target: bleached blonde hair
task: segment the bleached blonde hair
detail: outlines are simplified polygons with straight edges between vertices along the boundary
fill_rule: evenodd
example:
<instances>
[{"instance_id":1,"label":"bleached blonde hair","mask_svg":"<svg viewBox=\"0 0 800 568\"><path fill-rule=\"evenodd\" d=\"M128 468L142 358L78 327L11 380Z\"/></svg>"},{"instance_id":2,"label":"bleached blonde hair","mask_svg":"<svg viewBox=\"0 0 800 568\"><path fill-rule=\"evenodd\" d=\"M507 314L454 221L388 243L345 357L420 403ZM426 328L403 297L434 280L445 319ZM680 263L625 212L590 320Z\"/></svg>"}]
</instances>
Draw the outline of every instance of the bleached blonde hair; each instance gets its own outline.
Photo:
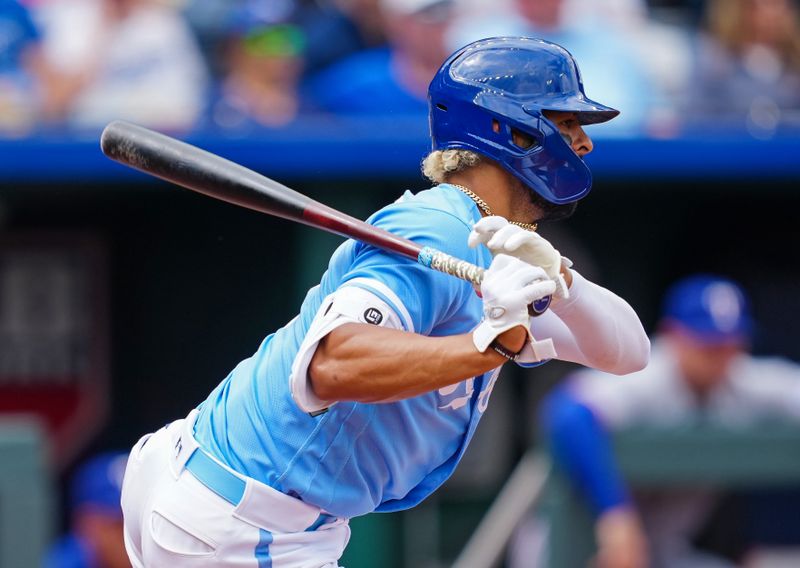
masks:
<instances>
[{"instance_id":1,"label":"bleached blonde hair","mask_svg":"<svg viewBox=\"0 0 800 568\"><path fill-rule=\"evenodd\" d=\"M442 183L446 182L449 174L461 171L476 165L481 162L481 157L477 153L467 150L454 149L456 150L437 150L432 152L425 157L422 163L422 172L429 179L435 183Z\"/></svg>"}]
</instances>

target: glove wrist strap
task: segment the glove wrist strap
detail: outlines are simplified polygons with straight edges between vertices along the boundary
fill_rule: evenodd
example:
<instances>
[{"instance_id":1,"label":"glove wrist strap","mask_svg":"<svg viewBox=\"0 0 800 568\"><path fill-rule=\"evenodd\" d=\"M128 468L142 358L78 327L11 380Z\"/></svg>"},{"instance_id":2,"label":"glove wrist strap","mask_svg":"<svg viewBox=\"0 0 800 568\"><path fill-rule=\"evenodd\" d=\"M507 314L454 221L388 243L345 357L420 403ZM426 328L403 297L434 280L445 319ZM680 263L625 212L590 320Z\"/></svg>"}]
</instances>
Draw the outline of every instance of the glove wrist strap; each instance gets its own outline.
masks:
<instances>
[{"instance_id":1,"label":"glove wrist strap","mask_svg":"<svg viewBox=\"0 0 800 568\"><path fill-rule=\"evenodd\" d=\"M510 361L515 361L520 353L515 353L509 350L505 347L495 338L489 345L490 348Z\"/></svg>"}]
</instances>

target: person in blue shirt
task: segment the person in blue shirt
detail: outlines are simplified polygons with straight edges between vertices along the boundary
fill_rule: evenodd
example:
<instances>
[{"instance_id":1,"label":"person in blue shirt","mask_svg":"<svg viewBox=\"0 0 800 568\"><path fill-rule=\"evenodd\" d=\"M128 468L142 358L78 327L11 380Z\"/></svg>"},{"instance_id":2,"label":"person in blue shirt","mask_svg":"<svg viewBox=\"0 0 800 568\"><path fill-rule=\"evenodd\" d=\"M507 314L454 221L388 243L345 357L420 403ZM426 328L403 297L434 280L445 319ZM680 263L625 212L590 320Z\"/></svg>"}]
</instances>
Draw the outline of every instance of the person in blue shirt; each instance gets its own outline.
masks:
<instances>
[{"instance_id":1,"label":"person in blue shirt","mask_svg":"<svg viewBox=\"0 0 800 568\"><path fill-rule=\"evenodd\" d=\"M267 128L287 127L304 114L316 111L300 88L308 42L305 32L292 15L292 4L267 6L261 1L248 1L227 11L228 17L215 19L215 35L209 39L213 59L217 64L220 76L209 94L207 107L203 119L196 124L197 131L210 129L221 130L224 134L239 137Z\"/></svg>"},{"instance_id":2,"label":"person in blue shirt","mask_svg":"<svg viewBox=\"0 0 800 568\"><path fill-rule=\"evenodd\" d=\"M621 428L651 427L672 428L697 422L740 427L779 417L795 422L800 420L800 366L782 358L754 356L749 353L754 325L749 302L741 286L727 278L708 274L695 274L678 280L667 291L649 366L624 379L594 370L579 370L545 399L541 416L543 428L556 460L589 504L595 516L595 533L598 546L596 565L601 568L728 566L726 561L694 547L692 543L717 502L720 492L710 487L687 487L648 494L648 498L638 501L619 471L610 441L610 433ZM525 559L516 565L528 565Z\"/></svg>"},{"instance_id":3,"label":"person in blue shirt","mask_svg":"<svg viewBox=\"0 0 800 568\"><path fill-rule=\"evenodd\" d=\"M58 539L51 547L46 556L45 568L130 568L130 563L124 547L122 523L122 512L120 501L122 480L127 460L127 452L104 452L91 457L79 466L71 480L69 493L70 531Z\"/></svg>"},{"instance_id":4,"label":"person in blue shirt","mask_svg":"<svg viewBox=\"0 0 800 568\"><path fill-rule=\"evenodd\" d=\"M469 283L351 239L337 248L319 285L309 290L297 317L264 340L256 352L240 363L190 415L142 438L131 451L122 494L127 549L134 566L336 567L350 536L348 519L373 512L392 512L416 506L452 475L488 404L501 365L510 360L532 367L555 357L622 374L644 367L650 347L637 315L625 301L581 276L536 229L536 223L568 215L591 187L591 176L582 159L593 147L582 126L611 119L619 112L586 98L576 63L565 49L548 42L526 38L489 38L461 48L444 63L429 87L432 151L422 165L427 176L438 185L415 195L408 193L369 217L370 224L466 260L487 270L478 291ZM543 314L532 318L531 303Z\"/></svg>"},{"instance_id":5,"label":"person in blue shirt","mask_svg":"<svg viewBox=\"0 0 800 568\"><path fill-rule=\"evenodd\" d=\"M300 28L288 22L280 23L261 22L255 19L240 24L238 28L232 31L221 46L224 74L210 98L206 119L199 127L224 129L229 134L241 135L265 127L283 127L295 121L300 114L313 110L298 88L303 66L302 59L305 40Z\"/></svg>"},{"instance_id":6,"label":"person in blue shirt","mask_svg":"<svg viewBox=\"0 0 800 568\"><path fill-rule=\"evenodd\" d=\"M356 52L309 77L304 86L305 92L323 112L339 115L383 115L424 117L427 111L427 86L448 53L444 40L445 31L456 12L456 3L452 0L379 0L383 24L387 37L387 44Z\"/></svg>"}]
</instances>

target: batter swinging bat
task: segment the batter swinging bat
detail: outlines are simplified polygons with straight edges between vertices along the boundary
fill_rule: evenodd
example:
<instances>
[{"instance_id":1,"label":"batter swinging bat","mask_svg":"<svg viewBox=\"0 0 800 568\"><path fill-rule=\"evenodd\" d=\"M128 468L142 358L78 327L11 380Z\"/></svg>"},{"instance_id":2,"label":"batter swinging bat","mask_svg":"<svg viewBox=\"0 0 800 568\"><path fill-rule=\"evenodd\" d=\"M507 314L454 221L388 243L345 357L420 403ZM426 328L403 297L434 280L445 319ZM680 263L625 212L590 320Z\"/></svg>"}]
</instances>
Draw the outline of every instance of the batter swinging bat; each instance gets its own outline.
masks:
<instances>
[{"instance_id":1,"label":"batter swinging bat","mask_svg":"<svg viewBox=\"0 0 800 568\"><path fill-rule=\"evenodd\" d=\"M240 165L181 141L143 127L122 121L114 121L105 128L101 136L101 149L109 158L144 172L200 193L261 212L298 222L365 243L412 259L427 267L452 275L477 285L482 281L484 269L429 247L423 247L410 240L393 234L331 208ZM550 297L535 302L533 312L541 313L548 308Z\"/></svg>"}]
</instances>

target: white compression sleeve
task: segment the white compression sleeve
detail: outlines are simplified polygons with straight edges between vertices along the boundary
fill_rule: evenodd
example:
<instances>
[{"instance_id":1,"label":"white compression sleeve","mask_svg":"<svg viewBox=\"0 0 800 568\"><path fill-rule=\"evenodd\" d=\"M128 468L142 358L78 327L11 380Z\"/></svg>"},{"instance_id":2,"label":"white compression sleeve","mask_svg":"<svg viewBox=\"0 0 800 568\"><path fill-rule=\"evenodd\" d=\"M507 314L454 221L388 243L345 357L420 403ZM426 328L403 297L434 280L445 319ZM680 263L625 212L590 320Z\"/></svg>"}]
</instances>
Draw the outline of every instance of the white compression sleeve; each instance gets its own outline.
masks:
<instances>
[{"instance_id":1,"label":"white compression sleeve","mask_svg":"<svg viewBox=\"0 0 800 568\"><path fill-rule=\"evenodd\" d=\"M573 270L573 280L569 297L553 303L548 311L540 317L532 319L532 332L535 337L549 337L553 339L559 359L570 361L615 374L625 374L641 370L648 363L650 346L648 338L637 315L627 302L612 292L589 281Z\"/></svg>"}]
</instances>

